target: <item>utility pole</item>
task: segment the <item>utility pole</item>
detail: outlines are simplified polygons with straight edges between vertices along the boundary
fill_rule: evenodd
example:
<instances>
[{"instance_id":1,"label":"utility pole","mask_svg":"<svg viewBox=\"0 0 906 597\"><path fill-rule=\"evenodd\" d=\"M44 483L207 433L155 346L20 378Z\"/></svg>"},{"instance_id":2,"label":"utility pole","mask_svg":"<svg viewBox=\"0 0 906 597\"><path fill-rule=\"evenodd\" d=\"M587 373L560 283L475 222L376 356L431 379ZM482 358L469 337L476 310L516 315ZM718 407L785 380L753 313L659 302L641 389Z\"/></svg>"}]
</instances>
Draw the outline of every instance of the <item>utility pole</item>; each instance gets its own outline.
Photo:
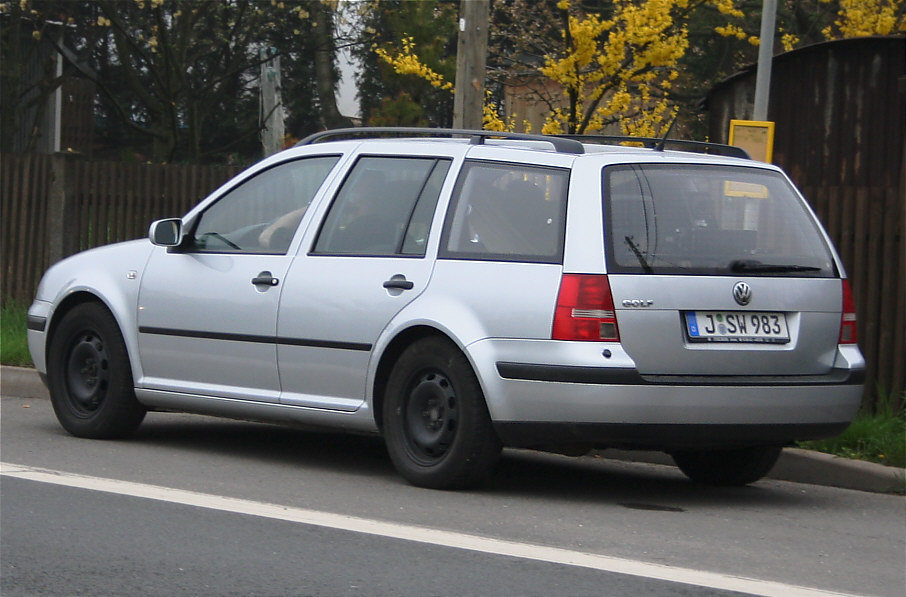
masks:
<instances>
[{"instance_id":1,"label":"utility pole","mask_svg":"<svg viewBox=\"0 0 906 597\"><path fill-rule=\"evenodd\" d=\"M483 118L484 87L488 38L489 0L461 0L457 54L457 67L455 85L453 128L481 129Z\"/></svg>"},{"instance_id":2,"label":"utility pole","mask_svg":"<svg viewBox=\"0 0 906 597\"><path fill-rule=\"evenodd\" d=\"M261 137L265 158L281 149L284 133L283 105L280 95L280 57L275 55L275 49L261 49L260 100L262 125Z\"/></svg>"},{"instance_id":3,"label":"utility pole","mask_svg":"<svg viewBox=\"0 0 906 597\"><path fill-rule=\"evenodd\" d=\"M767 121L774 39L777 0L763 0L762 14L759 46L753 119L757 121Z\"/></svg>"}]
</instances>

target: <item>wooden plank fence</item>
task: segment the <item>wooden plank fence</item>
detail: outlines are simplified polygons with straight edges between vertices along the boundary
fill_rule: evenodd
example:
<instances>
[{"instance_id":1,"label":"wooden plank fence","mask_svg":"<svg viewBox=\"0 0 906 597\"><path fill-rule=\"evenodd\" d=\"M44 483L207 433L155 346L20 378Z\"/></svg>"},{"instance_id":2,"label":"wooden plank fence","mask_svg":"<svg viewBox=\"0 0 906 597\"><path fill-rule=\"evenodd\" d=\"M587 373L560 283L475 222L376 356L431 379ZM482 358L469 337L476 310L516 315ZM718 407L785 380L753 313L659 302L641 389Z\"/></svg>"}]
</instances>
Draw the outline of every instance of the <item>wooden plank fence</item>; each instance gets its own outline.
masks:
<instances>
[{"instance_id":1,"label":"wooden plank fence","mask_svg":"<svg viewBox=\"0 0 906 597\"><path fill-rule=\"evenodd\" d=\"M50 244L48 234L48 201L51 184L51 161L49 156L32 156L14 157L5 155L0 157L0 246L2 266L0 273L0 283L2 300L14 299L22 302L30 301L42 273L50 264Z\"/></svg>"},{"instance_id":2,"label":"wooden plank fence","mask_svg":"<svg viewBox=\"0 0 906 597\"><path fill-rule=\"evenodd\" d=\"M857 309L859 344L866 360L869 386L866 390L866 399L874 404L879 395L889 395L895 406L902 403L906 369L906 253L903 242L904 208L906 202L900 188L803 187L803 192L824 224L843 261L852 287Z\"/></svg>"},{"instance_id":3,"label":"wooden plank fence","mask_svg":"<svg viewBox=\"0 0 906 597\"><path fill-rule=\"evenodd\" d=\"M237 172L239 168L216 166L152 165L89 162L68 156L4 155L0 157L0 190L2 194L2 300L31 301L42 272L51 264L69 254L108 243L144 237L152 220L180 215ZM879 388L897 400L903 395L906 363L904 304L906 300L906 256L903 243L904 200L900 188L804 187L804 192L827 227L849 273L858 307L859 343L867 359L869 374L865 401L874 402Z\"/></svg>"},{"instance_id":4,"label":"wooden plank fence","mask_svg":"<svg viewBox=\"0 0 906 597\"><path fill-rule=\"evenodd\" d=\"M2 299L30 302L40 277L51 264L73 253L102 245L145 237L150 223L156 219L181 216L200 200L238 172L239 168L226 166L158 165L85 161L75 156L61 154L55 155L0 155L0 170L2 253Z\"/></svg>"}]
</instances>

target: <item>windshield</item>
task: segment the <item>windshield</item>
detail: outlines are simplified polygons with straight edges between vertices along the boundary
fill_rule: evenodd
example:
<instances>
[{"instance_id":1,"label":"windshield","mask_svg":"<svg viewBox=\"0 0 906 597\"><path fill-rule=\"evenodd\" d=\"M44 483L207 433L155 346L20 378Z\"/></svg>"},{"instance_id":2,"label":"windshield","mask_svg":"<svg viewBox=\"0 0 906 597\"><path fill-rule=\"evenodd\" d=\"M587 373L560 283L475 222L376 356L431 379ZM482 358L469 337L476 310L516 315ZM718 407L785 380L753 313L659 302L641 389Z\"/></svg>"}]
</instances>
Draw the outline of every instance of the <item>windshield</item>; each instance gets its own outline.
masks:
<instances>
[{"instance_id":1,"label":"windshield","mask_svg":"<svg viewBox=\"0 0 906 597\"><path fill-rule=\"evenodd\" d=\"M603 175L608 270L616 273L703 274L832 277L836 275L831 255L818 227L786 179L777 173L754 168L700 165L647 165L607 166Z\"/></svg>"}]
</instances>

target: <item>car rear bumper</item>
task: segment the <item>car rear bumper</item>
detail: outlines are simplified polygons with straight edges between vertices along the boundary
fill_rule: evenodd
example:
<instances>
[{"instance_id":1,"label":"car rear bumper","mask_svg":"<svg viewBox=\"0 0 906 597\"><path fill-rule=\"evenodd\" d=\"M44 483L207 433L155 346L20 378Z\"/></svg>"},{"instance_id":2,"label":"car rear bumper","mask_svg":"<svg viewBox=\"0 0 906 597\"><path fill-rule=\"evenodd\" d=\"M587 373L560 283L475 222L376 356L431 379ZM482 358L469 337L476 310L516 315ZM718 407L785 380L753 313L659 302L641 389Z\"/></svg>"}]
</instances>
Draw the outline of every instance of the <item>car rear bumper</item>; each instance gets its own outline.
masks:
<instances>
[{"instance_id":1,"label":"car rear bumper","mask_svg":"<svg viewBox=\"0 0 906 597\"><path fill-rule=\"evenodd\" d=\"M558 346L545 341L489 340L470 345L469 352L478 368L492 420L505 445L534 446L555 443L591 443L615 447L661 449L737 447L760 444L780 444L835 435L843 431L860 408L864 373L864 362L857 348L842 347L830 372L820 375L770 376L720 376L642 375L634 368L631 360L614 345L607 366L551 364L558 357L591 354L589 347ZM592 351L600 361L604 348L602 344ZM527 362L545 355L548 362ZM526 358L521 362L508 357L520 354Z\"/></svg>"}]
</instances>

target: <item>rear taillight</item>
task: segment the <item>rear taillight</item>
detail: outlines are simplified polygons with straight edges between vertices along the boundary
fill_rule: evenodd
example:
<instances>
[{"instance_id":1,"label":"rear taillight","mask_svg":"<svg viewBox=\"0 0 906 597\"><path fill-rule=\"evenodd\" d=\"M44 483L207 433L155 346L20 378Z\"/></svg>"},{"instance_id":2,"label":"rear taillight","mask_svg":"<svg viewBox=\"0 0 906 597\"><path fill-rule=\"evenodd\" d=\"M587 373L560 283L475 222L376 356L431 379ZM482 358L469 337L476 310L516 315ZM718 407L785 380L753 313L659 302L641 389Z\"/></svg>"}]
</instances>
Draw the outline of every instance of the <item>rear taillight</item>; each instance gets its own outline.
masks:
<instances>
[{"instance_id":1,"label":"rear taillight","mask_svg":"<svg viewBox=\"0 0 906 597\"><path fill-rule=\"evenodd\" d=\"M851 287L847 279L842 279L842 309L839 339L839 344L853 344L857 343L857 320L854 302Z\"/></svg>"},{"instance_id":2,"label":"rear taillight","mask_svg":"<svg viewBox=\"0 0 906 597\"><path fill-rule=\"evenodd\" d=\"M619 341L619 337L611 289L606 275L578 274L564 274L561 281L553 323L552 340Z\"/></svg>"}]
</instances>

